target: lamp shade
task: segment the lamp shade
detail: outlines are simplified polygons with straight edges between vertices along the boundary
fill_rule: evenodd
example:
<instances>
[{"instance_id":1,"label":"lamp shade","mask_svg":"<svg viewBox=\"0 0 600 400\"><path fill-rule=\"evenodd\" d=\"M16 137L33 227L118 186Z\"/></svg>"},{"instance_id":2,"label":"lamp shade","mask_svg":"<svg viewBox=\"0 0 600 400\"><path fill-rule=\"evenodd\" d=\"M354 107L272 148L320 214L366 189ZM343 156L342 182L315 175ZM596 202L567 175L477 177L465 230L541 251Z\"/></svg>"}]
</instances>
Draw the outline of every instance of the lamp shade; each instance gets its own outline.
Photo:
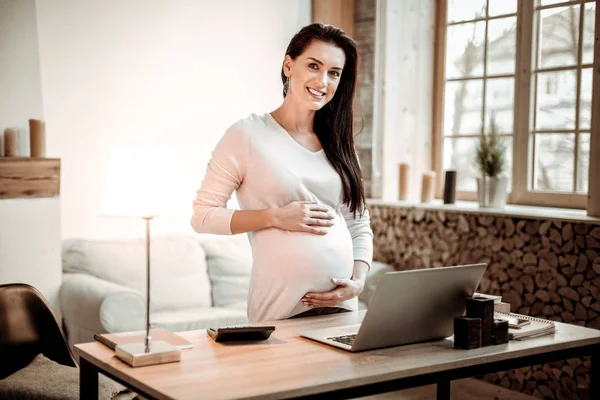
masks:
<instances>
[{"instance_id":1,"label":"lamp shade","mask_svg":"<svg viewBox=\"0 0 600 400\"><path fill-rule=\"evenodd\" d=\"M183 164L172 149L149 147L121 147L113 150L110 154L102 202L101 212L102 216L117 217L146 217L183 215L189 211L189 197L186 193Z\"/></svg>"}]
</instances>

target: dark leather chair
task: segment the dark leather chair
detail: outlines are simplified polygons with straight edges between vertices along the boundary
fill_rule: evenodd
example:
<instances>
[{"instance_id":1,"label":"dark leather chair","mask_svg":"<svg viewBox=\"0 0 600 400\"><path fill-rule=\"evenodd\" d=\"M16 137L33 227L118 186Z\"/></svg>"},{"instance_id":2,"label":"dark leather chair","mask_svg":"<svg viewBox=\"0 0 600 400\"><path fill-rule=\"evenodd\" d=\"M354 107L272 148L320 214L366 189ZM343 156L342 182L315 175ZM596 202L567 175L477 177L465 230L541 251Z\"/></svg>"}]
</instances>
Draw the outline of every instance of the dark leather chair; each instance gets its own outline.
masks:
<instances>
[{"instance_id":1,"label":"dark leather chair","mask_svg":"<svg viewBox=\"0 0 600 400\"><path fill-rule=\"evenodd\" d=\"M76 362L58 322L56 316L43 296L38 290L28 284L5 284L0 286L0 379L4 378L29 364L40 353L60 364L68 366L77 367Z\"/></svg>"}]
</instances>

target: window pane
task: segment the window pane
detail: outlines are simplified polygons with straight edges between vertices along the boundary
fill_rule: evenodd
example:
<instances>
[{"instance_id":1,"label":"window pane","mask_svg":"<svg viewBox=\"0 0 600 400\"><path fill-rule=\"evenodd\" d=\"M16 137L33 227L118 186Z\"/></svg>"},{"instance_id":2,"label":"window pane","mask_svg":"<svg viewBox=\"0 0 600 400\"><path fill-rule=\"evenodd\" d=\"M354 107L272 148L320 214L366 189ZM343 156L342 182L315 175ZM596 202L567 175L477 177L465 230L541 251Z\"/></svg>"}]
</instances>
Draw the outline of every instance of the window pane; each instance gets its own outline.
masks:
<instances>
[{"instance_id":1,"label":"window pane","mask_svg":"<svg viewBox=\"0 0 600 400\"><path fill-rule=\"evenodd\" d=\"M537 94L536 117L536 129L575 129L575 112L576 70L570 70L564 71L541 73L537 73Z\"/></svg>"},{"instance_id":2,"label":"window pane","mask_svg":"<svg viewBox=\"0 0 600 400\"><path fill-rule=\"evenodd\" d=\"M541 17L541 27L539 48L541 52L540 67L546 67L576 65L577 61L579 29L579 15L580 5L576 5L569 7L559 7L540 11Z\"/></svg>"},{"instance_id":3,"label":"window pane","mask_svg":"<svg viewBox=\"0 0 600 400\"><path fill-rule=\"evenodd\" d=\"M534 190L543 190L569 192L573 192L573 171L575 134L536 134L535 139L534 182Z\"/></svg>"},{"instance_id":4,"label":"window pane","mask_svg":"<svg viewBox=\"0 0 600 400\"><path fill-rule=\"evenodd\" d=\"M588 192L589 159L590 151L590 133L583 133L579 135L578 167L577 176L577 192L586 193Z\"/></svg>"},{"instance_id":5,"label":"window pane","mask_svg":"<svg viewBox=\"0 0 600 400\"><path fill-rule=\"evenodd\" d=\"M485 17L485 0L448 0L448 21L453 22L471 20L482 17Z\"/></svg>"},{"instance_id":6,"label":"window pane","mask_svg":"<svg viewBox=\"0 0 600 400\"><path fill-rule=\"evenodd\" d=\"M582 61L583 64L589 63L593 63L594 44L595 24L595 2L585 4L584 13L583 38Z\"/></svg>"},{"instance_id":7,"label":"window pane","mask_svg":"<svg viewBox=\"0 0 600 400\"><path fill-rule=\"evenodd\" d=\"M444 170L453 169L457 169L457 190L462 191L476 191L476 177L480 175L476 169L475 154L475 150L479 140L478 138L446 138L444 141L444 147L443 151L444 157Z\"/></svg>"},{"instance_id":8,"label":"window pane","mask_svg":"<svg viewBox=\"0 0 600 400\"><path fill-rule=\"evenodd\" d=\"M475 76L482 76L483 72L483 65L485 26L485 21L480 22L449 26L447 30L446 55L446 78L457 78Z\"/></svg>"},{"instance_id":9,"label":"window pane","mask_svg":"<svg viewBox=\"0 0 600 400\"><path fill-rule=\"evenodd\" d=\"M517 12L517 0L489 0L488 10L489 16L503 15L508 14L512 14Z\"/></svg>"},{"instance_id":10,"label":"window pane","mask_svg":"<svg viewBox=\"0 0 600 400\"><path fill-rule=\"evenodd\" d=\"M486 102L485 125L485 131L490 132L490 126L491 116L493 115L498 133L513 133L514 96L514 78L496 78L486 80Z\"/></svg>"},{"instance_id":11,"label":"window pane","mask_svg":"<svg viewBox=\"0 0 600 400\"><path fill-rule=\"evenodd\" d=\"M471 80L467 81L446 82L445 100L444 131L446 136L465 134L479 134L481 130L482 112L482 104L483 80Z\"/></svg>"},{"instance_id":12,"label":"window pane","mask_svg":"<svg viewBox=\"0 0 600 400\"><path fill-rule=\"evenodd\" d=\"M446 138L444 141L444 147L443 151L444 157L444 161L443 166L444 170L453 168L457 170L457 190L464 191L476 191L476 177L481 175L477 167L476 160L476 148L480 138ZM509 188L511 187L512 163L512 137L501 137L506 149L505 158L505 162L502 174L509 177Z\"/></svg>"},{"instance_id":13,"label":"window pane","mask_svg":"<svg viewBox=\"0 0 600 400\"><path fill-rule=\"evenodd\" d=\"M579 123L580 129L590 129L591 113L592 87L592 68L584 68L581 72L581 91L580 102L580 119Z\"/></svg>"},{"instance_id":14,"label":"window pane","mask_svg":"<svg viewBox=\"0 0 600 400\"><path fill-rule=\"evenodd\" d=\"M540 0L540 5L543 6L550 5L567 2L571 0Z\"/></svg>"},{"instance_id":15,"label":"window pane","mask_svg":"<svg viewBox=\"0 0 600 400\"><path fill-rule=\"evenodd\" d=\"M488 40L487 75L514 73L515 69L516 29L516 17L509 17L488 21Z\"/></svg>"}]
</instances>

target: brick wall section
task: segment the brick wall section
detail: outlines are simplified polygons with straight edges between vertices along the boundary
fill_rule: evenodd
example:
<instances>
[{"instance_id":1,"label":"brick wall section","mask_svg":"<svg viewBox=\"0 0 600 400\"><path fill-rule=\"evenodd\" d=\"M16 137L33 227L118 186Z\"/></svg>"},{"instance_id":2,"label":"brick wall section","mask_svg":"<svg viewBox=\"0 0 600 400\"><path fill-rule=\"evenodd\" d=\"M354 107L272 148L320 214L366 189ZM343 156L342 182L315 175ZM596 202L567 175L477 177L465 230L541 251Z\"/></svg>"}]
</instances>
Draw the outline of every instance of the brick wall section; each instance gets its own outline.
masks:
<instances>
[{"instance_id":1,"label":"brick wall section","mask_svg":"<svg viewBox=\"0 0 600 400\"><path fill-rule=\"evenodd\" d=\"M381 205L369 205L374 236L374 258L402 270L487 262L488 267L479 287L479 291L499 295L510 304L513 312L600 329L600 225L592 223L575 223L556 220L482 215L468 212L428 210L417 208L404 208ZM548 399L589 399L590 358L582 358L486 375L485 380L513 390Z\"/></svg>"},{"instance_id":2,"label":"brick wall section","mask_svg":"<svg viewBox=\"0 0 600 400\"><path fill-rule=\"evenodd\" d=\"M357 43L360 58L355 106L355 126L358 133L356 139L356 145L362 169L367 198L371 196L372 149L374 79L375 24L375 0L355 0L355 15L354 38Z\"/></svg>"}]
</instances>

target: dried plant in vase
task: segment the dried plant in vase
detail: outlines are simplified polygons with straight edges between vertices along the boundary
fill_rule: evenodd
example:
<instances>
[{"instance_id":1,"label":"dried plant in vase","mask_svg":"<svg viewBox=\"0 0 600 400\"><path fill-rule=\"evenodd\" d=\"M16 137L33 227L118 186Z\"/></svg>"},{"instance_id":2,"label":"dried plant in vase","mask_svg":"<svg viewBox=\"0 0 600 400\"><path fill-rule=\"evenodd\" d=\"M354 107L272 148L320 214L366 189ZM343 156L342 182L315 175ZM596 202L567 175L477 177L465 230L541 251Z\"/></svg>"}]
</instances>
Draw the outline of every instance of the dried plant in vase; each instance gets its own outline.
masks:
<instances>
[{"instance_id":1,"label":"dried plant in vase","mask_svg":"<svg viewBox=\"0 0 600 400\"><path fill-rule=\"evenodd\" d=\"M506 188L508 181L507 177L501 175L504 170L505 164L505 155L506 149L503 142L499 136L494 116L492 115L490 122L490 134L488 135L482 130L479 139L479 144L476 150L476 160L481 177L477 178L478 188L478 197L479 205L483 207L501 207L505 205L506 201Z\"/></svg>"}]
</instances>

